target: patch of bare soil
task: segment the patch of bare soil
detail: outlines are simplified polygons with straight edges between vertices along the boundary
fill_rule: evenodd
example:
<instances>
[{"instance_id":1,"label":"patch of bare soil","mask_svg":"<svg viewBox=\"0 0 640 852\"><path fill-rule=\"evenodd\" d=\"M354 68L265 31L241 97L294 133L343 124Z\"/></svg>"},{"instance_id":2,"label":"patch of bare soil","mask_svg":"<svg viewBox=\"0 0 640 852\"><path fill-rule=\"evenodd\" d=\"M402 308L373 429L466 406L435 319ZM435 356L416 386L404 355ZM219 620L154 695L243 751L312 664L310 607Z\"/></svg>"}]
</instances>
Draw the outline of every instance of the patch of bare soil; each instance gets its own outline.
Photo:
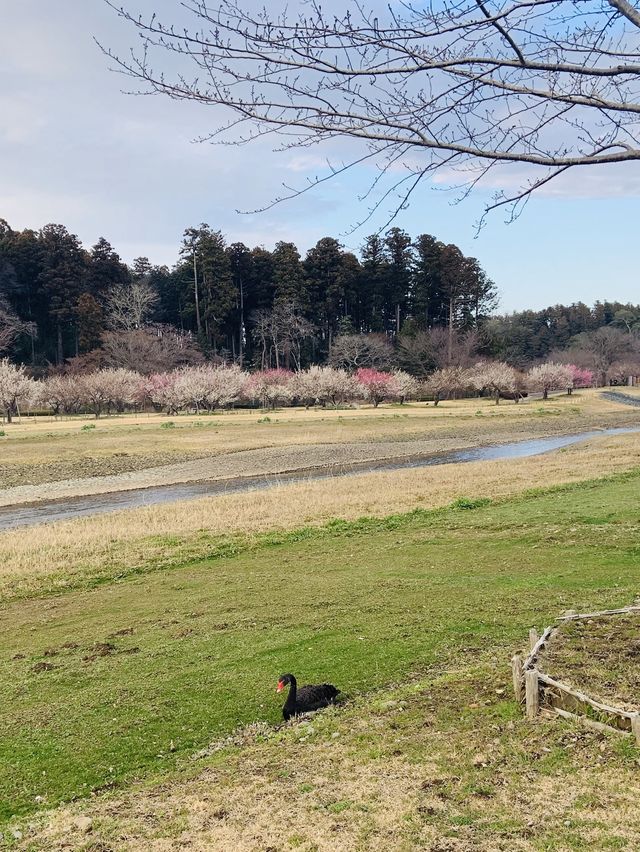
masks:
<instances>
[{"instance_id":1,"label":"patch of bare soil","mask_svg":"<svg viewBox=\"0 0 640 852\"><path fill-rule=\"evenodd\" d=\"M563 624L540 656L539 668L552 677L576 688L593 698L623 709L640 710L640 613L628 613L590 619L570 621Z\"/></svg>"},{"instance_id":2,"label":"patch of bare soil","mask_svg":"<svg viewBox=\"0 0 640 852\"><path fill-rule=\"evenodd\" d=\"M107 456L84 456L80 458L59 460L34 464L15 463L5 460L0 465L0 488L5 489L21 486L35 486L47 483L54 483L71 479L109 476L143 470L152 467L184 463L199 458L205 454L193 453L173 452L148 454L128 453L120 453Z\"/></svg>"}]
</instances>

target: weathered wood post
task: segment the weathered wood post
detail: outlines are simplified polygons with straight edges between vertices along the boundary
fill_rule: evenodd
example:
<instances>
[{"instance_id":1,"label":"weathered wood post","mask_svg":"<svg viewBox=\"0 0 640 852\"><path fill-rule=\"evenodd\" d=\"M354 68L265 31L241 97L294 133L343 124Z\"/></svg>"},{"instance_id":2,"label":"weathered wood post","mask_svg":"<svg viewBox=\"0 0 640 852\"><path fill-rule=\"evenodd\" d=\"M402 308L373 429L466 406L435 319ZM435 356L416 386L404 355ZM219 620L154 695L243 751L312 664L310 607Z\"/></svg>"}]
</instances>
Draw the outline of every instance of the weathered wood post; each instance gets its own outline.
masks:
<instances>
[{"instance_id":1,"label":"weathered wood post","mask_svg":"<svg viewBox=\"0 0 640 852\"><path fill-rule=\"evenodd\" d=\"M637 745L640 746L640 713L636 713L631 719L631 729L635 739Z\"/></svg>"},{"instance_id":2,"label":"weathered wood post","mask_svg":"<svg viewBox=\"0 0 640 852\"><path fill-rule=\"evenodd\" d=\"M537 631L534 627L529 630L529 640L530 650L533 650L538 641L539 636Z\"/></svg>"},{"instance_id":3,"label":"weathered wood post","mask_svg":"<svg viewBox=\"0 0 640 852\"><path fill-rule=\"evenodd\" d=\"M514 692L516 703L521 704L524 698L524 684L523 663L521 657L518 655L514 655L511 660Z\"/></svg>"},{"instance_id":4,"label":"weathered wood post","mask_svg":"<svg viewBox=\"0 0 640 852\"><path fill-rule=\"evenodd\" d=\"M530 669L525 672L525 693L526 715L528 719L532 720L538 715L539 709L539 684L538 673L536 669Z\"/></svg>"}]
</instances>

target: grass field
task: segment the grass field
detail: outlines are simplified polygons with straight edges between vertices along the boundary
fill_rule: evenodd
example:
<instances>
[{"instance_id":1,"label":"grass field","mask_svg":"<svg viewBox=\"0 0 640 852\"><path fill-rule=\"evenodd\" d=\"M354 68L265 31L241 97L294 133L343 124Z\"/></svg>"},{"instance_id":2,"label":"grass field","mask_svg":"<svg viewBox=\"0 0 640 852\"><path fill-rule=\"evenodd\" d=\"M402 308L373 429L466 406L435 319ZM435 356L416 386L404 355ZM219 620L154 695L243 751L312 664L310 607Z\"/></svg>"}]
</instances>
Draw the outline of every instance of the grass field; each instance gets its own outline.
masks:
<instances>
[{"instance_id":1,"label":"grass field","mask_svg":"<svg viewBox=\"0 0 640 852\"><path fill-rule=\"evenodd\" d=\"M161 571L8 603L0 613L2 706L0 710L0 792L3 818L34 837L29 848L59 848L72 837L73 848L175 849L188 845L195 849L335 848L354 849L636 849L640 842L639 815L633 812L638 753L628 740L581 734L563 723L526 725L510 697L508 661L532 625L545 625L563 609L629 603L638 593L640 474L631 472L598 482L581 483L492 503L461 501L452 508L334 524L241 540L212 558ZM279 720L274 679L288 669L306 681L330 678L348 695L348 704L312 722L277 732L263 731L244 748L231 746L195 764L191 755L242 725ZM134 794L103 794L71 811L91 813L96 825L89 841L68 828L66 810L45 818L40 834L34 811L137 782L148 779ZM154 788L153 778L173 779Z\"/></svg>"}]
</instances>

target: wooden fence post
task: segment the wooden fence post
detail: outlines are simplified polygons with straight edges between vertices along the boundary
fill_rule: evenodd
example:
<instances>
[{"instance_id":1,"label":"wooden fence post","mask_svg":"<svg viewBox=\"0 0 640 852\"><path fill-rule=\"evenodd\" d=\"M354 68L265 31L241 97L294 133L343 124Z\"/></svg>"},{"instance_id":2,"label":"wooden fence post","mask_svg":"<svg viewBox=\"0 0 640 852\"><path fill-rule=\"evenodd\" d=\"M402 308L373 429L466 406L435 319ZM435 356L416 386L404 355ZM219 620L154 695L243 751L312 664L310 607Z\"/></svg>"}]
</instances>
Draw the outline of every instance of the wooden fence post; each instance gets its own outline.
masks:
<instances>
[{"instance_id":1,"label":"wooden fence post","mask_svg":"<svg viewBox=\"0 0 640 852\"><path fill-rule=\"evenodd\" d=\"M511 660L512 668L513 683L515 699L518 704L522 703L524 696L524 686L523 663L521 657L518 655L514 655Z\"/></svg>"},{"instance_id":2,"label":"wooden fence post","mask_svg":"<svg viewBox=\"0 0 640 852\"><path fill-rule=\"evenodd\" d=\"M530 669L525 672L525 691L526 713L527 718L531 720L537 716L539 709L539 688L538 673L536 669Z\"/></svg>"},{"instance_id":3,"label":"wooden fence post","mask_svg":"<svg viewBox=\"0 0 640 852\"><path fill-rule=\"evenodd\" d=\"M537 631L534 627L529 630L529 640L530 650L533 650L538 641L539 636Z\"/></svg>"},{"instance_id":4,"label":"wooden fence post","mask_svg":"<svg viewBox=\"0 0 640 852\"><path fill-rule=\"evenodd\" d=\"M636 713L631 719L631 729L636 741L636 745L640 746L640 714Z\"/></svg>"}]
</instances>

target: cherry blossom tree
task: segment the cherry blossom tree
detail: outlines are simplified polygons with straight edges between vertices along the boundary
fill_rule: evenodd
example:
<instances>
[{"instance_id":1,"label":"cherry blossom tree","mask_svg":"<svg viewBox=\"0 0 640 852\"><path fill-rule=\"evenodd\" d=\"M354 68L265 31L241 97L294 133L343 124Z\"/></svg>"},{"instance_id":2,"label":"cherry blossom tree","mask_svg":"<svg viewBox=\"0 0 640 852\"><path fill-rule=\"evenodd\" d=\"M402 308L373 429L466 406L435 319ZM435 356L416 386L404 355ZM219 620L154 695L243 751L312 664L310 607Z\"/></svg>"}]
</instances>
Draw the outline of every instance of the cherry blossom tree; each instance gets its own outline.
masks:
<instances>
[{"instance_id":1,"label":"cherry blossom tree","mask_svg":"<svg viewBox=\"0 0 640 852\"><path fill-rule=\"evenodd\" d=\"M470 386L481 392L489 390L494 396L496 404L499 404L501 395L509 394L518 402L520 397L520 383L518 371L510 365L504 362L480 362L470 369L468 377Z\"/></svg>"},{"instance_id":2,"label":"cherry blossom tree","mask_svg":"<svg viewBox=\"0 0 640 852\"><path fill-rule=\"evenodd\" d=\"M423 383L424 390L434 398L434 407L438 405L442 397L463 389L469 384L465 371L459 367L446 367L439 370L437 370L426 378Z\"/></svg>"},{"instance_id":3,"label":"cherry blossom tree","mask_svg":"<svg viewBox=\"0 0 640 852\"><path fill-rule=\"evenodd\" d=\"M0 360L0 405L8 423L12 422L13 413L19 412L21 405L27 404L35 397L37 390L36 383L28 376L24 367L14 365L6 358Z\"/></svg>"},{"instance_id":4,"label":"cherry blossom tree","mask_svg":"<svg viewBox=\"0 0 640 852\"><path fill-rule=\"evenodd\" d=\"M567 366L553 362L546 362L530 369L526 376L526 385L529 390L542 392L544 400L548 399L548 394L550 390L567 389L573 387L573 375L571 370Z\"/></svg>"},{"instance_id":5,"label":"cherry blossom tree","mask_svg":"<svg viewBox=\"0 0 640 852\"><path fill-rule=\"evenodd\" d=\"M290 401L292 397L292 381L294 374L290 371L282 369L273 369L256 372L250 375L245 384L244 391L245 398L259 400L262 408L274 408L278 405Z\"/></svg>"},{"instance_id":6,"label":"cherry blossom tree","mask_svg":"<svg viewBox=\"0 0 640 852\"><path fill-rule=\"evenodd\" d=\"M586 388L594 386L595 376L594 371L580 367L574 364L568 364L567 367L571 373L572 379L572 383L568 390L569 395L574 388Z\"/></svg>"},{"instance_id":7,"label":"cherry blossom tree","mask_svg":"<svg viewBox=\"0 0 640 852\"><path fill-rule=\"evenodd\" d=\"M360 368L355 375L357 380L362 387L366 398L376 407L384 400L397 399L399 395L399 390L392 373L384 372L371 368Z\"/></svg>"}]
</instances>

